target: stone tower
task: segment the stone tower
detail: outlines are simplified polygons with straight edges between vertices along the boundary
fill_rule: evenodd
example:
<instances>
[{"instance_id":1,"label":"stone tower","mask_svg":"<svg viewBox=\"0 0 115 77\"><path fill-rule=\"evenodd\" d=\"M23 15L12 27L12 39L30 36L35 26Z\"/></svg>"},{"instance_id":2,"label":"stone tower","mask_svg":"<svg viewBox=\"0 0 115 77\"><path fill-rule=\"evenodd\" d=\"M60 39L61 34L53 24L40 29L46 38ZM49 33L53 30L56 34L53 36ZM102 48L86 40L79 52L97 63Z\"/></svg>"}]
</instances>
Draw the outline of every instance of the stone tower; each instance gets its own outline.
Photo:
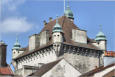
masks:
<instances>
[{"instance_id":1,"label":"stone tower","mask_svg":"<svg viewBox=\"0 0 115 77\"><path fill-rule=\"evenodd\" d=\"M61 44L64 40L63 36L63 32L62 28L58 22L58 17L56 20L56 24L54 26L52 30L52 39L55 51L57 56L61 55L60 54L60 51L59 53L61 45Z\"/></svg>"},{"instance_id":2,"label":"stone tower","mask_svg":"<svg viewBox=\"0 0 115 77\"><path fill-rule=\"evenodd\" d=\"M58 19L56 19L56 23L55 26L54 26L52 31L53 43L59 43L63 42L63 33L62 28L58 22Z\"/></svg>"},{"instance_id":3,"label":"stone tower","mask_svg":"<svg viewBox=\"0 0 115 77\"><path fill-rule=\"evenodd\" d=\"M16 41L13 48L12 49L12 59L16 58L16 57L22 53L20 50L21 46L17 38L16 37Z\"/></svg>"},{"instance_id":4,"label":"stone tower","mask_svg":"<svg viewBox=\"0 0 115 77\"><path fill-rule=\"evenodd\" d=\"M7 52L6 48L7 50L7 45L2 41L0 41L0 67L4 67L7 66L6 61L6 50Z\"/></svg>"},{"instance_id":5,"label":"stone tower","mask_svg":"<svg viewBox=\"0 0 115 77\"><path fill-rule=\"evenodd\" d=\"M98 34L97 34L95 39L98 44L99 48L105 51L107 48L106 49L106 44L107 42L106 37L102 31L100 30Z\"/></svg>"}]
</instances>

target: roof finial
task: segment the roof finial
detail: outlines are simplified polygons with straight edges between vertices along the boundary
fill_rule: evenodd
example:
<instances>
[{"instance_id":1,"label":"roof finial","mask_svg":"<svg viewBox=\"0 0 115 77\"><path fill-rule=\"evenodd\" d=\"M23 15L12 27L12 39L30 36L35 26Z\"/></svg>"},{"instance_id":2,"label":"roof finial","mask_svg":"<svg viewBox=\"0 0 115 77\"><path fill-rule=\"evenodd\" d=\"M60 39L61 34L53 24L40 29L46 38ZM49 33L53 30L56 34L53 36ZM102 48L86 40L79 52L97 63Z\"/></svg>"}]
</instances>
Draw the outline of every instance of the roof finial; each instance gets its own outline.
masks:
<instances>
[{"instance_id":1,"label":"roof finial","mask_svg":"<svg viewBox=\"0 0 115 77\"><path fill-rule=\"evenodd\" d=\"M18 34L16 34L16 41L18 44Z\"/></svg>"},{"instance_id":2,"label":"roof finial","mask_svg":"<svg viewBox=\"0 0 115 77\"><path fill-rule=\"evenodd\" d=\"M56 17L56 23L58 23L58 14Z\"/></svg>"},{"instance_id":3,"label":"roof finial","mask_svg":"<svg viewBox=\"0 0 115 77\"><path fill-rule=\"evenodd\" d=\"M102 25L99 25L100 29L101 33L102 31Z\"/></svg>"},{"instance_id":4,"label":"roof finial","mask_svg":"<svg viewBox=\"0 0 115 77\"><path fill-rule=\"evenodd\" d=\"M69 0L67 0L67 7L71 7L69 5Z\"/></svg>"}]
</instances>

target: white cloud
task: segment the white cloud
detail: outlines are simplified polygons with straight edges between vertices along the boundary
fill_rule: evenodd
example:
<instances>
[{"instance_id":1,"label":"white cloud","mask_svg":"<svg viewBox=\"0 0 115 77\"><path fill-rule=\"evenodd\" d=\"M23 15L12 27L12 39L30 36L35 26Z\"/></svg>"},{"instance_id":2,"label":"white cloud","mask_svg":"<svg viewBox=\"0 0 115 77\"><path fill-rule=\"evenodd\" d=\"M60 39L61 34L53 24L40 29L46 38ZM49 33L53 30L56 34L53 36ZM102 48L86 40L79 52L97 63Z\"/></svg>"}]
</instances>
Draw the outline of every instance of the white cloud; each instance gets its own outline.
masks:
<instances>
[{"instance_id":1,"label":"white cloud","mask_svg":"<svg viewBox=\"0 0 115 77\"><path fill-rule=\"evenodd\" d=\"M8 10L12 11L16 10L19 5L23 4L26 0L0 0L0 1L2 5L3 10L5 6Z\"/></svg>"},{"instance_id":2,"label":"white cloud","mask_svg":"<svg viewBox=\"0 0 115 77\"><path fill-rule=\"evenodd\" d=\"M27 32L28 31L32 28L33 24L29 23L26 19L27 18L22 17L24 18L12 17L14 18L8 18L1 22L0 27L0 32L9 33L13 33L17 32L18 33L23 32Z\"/></svg>"}]
</instances>

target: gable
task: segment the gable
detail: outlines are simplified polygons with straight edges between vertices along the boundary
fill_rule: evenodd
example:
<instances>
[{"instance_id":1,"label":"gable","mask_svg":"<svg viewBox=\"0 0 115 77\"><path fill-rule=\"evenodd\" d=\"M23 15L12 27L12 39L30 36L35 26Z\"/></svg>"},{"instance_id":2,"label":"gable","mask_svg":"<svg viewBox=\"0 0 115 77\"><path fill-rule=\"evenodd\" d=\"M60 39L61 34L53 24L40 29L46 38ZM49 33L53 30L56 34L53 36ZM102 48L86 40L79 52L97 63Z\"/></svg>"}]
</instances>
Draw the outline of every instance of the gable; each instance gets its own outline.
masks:
<instances>
[{"instance_id":1,"label":"gable","mask_svg":"<svg viewBox=\"0 0 115 77\"><path fill-rule=\"evenodd\" d=\"M82 74L71 65L66 61L63 59L58 63L51 69L43 75L41 76L44 77L77 77ZM71 69L71 70L70 71L70 69Z\"/></svg>"}]
</instances>

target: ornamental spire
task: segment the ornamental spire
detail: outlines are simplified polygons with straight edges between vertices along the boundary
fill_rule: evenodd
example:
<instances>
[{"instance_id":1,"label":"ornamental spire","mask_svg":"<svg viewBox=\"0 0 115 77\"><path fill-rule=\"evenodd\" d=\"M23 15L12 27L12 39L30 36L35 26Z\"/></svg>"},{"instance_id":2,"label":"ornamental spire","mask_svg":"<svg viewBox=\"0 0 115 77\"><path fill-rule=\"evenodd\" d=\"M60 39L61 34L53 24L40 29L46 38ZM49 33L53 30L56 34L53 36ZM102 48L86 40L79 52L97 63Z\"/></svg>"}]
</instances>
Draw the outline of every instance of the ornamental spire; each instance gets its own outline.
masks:
<instances>
[{"instance_id":1,"label":"ornamental spire","mask_svg":"<svg viewBox=\"0 0 115 77\"><path fill-rule=\"evenodd\" d=\"M58 22L58 16L56 16L56 25Z\"/></svg>"},{"instance_id":2,"label":"ornamental spire","mask_svg":"<svg viewBox=\"0 0 115 77\"><path fill-rule=\"evenodd\" d=\"M20 49L21 46L18 40L18 35L16 33L16 41L14 45L13 49L17 49L16 50Z\"/></svg>"},{"instance_id":3,"label":"ornamental spire","mask_svg":"<svg viewBox=\"0 0 115 77\"><path fill-rule=\"evenodd\" d=\"M69 0L67 0L67 6L69 6Z\"/></svg>"},{"instance_id":4,"label":"ornamental spire","mask_svg":"<svg viewBox=\"0 0 115 77\"><path fill-rule=\"evenodd\" d=\"M99 25L100 29L101 33L102 31L102 25Z\"/></svg>"},{"instance_id":5,"label":"ornamental spire","mask_svg":"<svg viewBox=\"0 0 115 77\"><path fill-rule=\"evenodd\" d=\"M65 16L73 20L74 19L72 10L70 8L69 4L69 0L67 1L67 5L66 8L64 12L64 16Z\"/></svg>"}]
</instances>

